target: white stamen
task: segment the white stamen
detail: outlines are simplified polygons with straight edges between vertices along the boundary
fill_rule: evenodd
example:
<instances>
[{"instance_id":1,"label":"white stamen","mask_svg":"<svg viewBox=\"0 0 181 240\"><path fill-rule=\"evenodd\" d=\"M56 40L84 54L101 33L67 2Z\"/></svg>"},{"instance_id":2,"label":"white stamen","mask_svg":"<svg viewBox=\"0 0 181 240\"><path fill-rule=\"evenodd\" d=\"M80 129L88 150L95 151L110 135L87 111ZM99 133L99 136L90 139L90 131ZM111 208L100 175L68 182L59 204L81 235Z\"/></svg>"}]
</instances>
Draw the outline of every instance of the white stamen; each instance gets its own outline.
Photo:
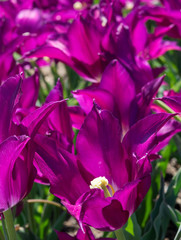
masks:
<instances>
[{"instance_id":1,"label":"white stamen","mask_svg":"<svg viewBox=\"0 0 181 240\"><path fill-rule=\"evenodd\" d=\"M90 189L96 189L94 188L103 189L107 186L108 186L108 180L104 177L99 177L95 178L95 179L91 181Z\"/></svg>"},{"instance_id":2,"label":"white stamen","mask_svg":"<svg viewBox=\"0 0 181 240\"><path fill-rule=\"evenodd\" d=\"M102 26L105 27L107 23L107 18L103 16L101 19L102 23Z\"/></svg>"},{"instance_id":3,"label":"white stamen","mask_svg":"<svg viewBox=\"0 0 181 240\"><path fill-rule=\"evenodd\" d=\"M78 1L73 4L73 8L76 10L81 10L83 7L82 3Z\"/></svg>"},{"instance_id":4,"label":"white stamen","mask_svg":"<svg viewBox=\"0 0 181 240\"><path fill-rule=\"evenodd\" d=\"M128 10L130 10L134 7L134 3L129 1L127 2L126 3L125 9L126 8Z\"/></svg>"}]
</instances>

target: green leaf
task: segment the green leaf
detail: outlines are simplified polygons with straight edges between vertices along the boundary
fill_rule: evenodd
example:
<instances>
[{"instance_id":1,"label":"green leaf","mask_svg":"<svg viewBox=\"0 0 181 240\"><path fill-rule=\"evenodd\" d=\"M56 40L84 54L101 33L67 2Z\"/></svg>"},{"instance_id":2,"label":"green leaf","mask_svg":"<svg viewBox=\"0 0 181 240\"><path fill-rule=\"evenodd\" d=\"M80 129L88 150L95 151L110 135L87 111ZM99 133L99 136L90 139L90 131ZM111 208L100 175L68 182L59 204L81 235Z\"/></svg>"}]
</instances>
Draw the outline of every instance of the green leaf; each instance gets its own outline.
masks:
<instances>
[{"instance_id":1,"label":"green leaf","mask_svg":"<svg viewBox=\"0 0 181 240\"><path fill-rule=\"evenodd\" d=\"M27 231L23 228L20 229L22 230L17 231L17 236L18 240L26 239L27 240L38 240L40 239L31 232L32 231Z\"/></svg>"},{"instance_id":2,"label":"green leaf","mask_svg":"<svg viewBox=\"0 0 181 240\"><path fill-rule=\"evenodd\" d=\"M67 212L66 211L62 213L59 217L55 223L52 228L53 228L53 229L52 233L48 236L48 240L52 240L57 239L57 236L54 230L57 229L55 230L61 231L63 227L63 223L65 220L67 216Z\"/></svg>"},{"instance_id":3,"label":"green leaf","mask_svg":"<svg viewBox=\"0 0 181 240\"><path fill-rule=\"evenodd\" d=\"M161 184L160 195L158 199L155 204L153 211L152 210L150 220L145 229L146 231L141 240L152 240L152 239L156 240L160 240L163 238L157 238L160 237L160 233L162 218L162 203L164 199L164 185L163 178L161 178Z\"/></svg>"},{"instance_id":4,"label":"green leaf","mask_svg":"<svg viewBox=\"0 0 181 240\"><path fill-rule=\"evenodd\" d=\"M180 168L177 173L172 179L169 185L166 195L166 201L170 206L174 206L175 204L176 199L179 192L181 188L181 168Z\"/></svg>"},{"instance_id":5,"label":"green leaf","mask_svg":"<svg viewBox=\"0 0 181 240\"><path fill-rule=\"evenodd\" d=\"M178 227L180 226L181 220L181 213L176 209L175 209L169 205L165 203L164 204L164 210L170 220L172 220L173 223Z\"/></svg>"},{"instance_id":6,"label":"green leaf","mask_svg":"<svg viewBox=\"0 0 181 240\"><path fill-rule=\"evenodd\" d=\"M180 240L181 238L181 223L180 226L178 230L174 239L175 240Z\"/></svg>"},{"instance_id":7,"label":"green leaf","mask_svg":"<svg viewBox=\"0 0 181 240\"><path fill-rule=\"evenodd\" d=\"M127 224L124 227L125 232L124 230L124 232L127 240L140 240L141 236L141 229L137 221L136 214L134 213L128 220Z\"/></svg>"}]
</instances>

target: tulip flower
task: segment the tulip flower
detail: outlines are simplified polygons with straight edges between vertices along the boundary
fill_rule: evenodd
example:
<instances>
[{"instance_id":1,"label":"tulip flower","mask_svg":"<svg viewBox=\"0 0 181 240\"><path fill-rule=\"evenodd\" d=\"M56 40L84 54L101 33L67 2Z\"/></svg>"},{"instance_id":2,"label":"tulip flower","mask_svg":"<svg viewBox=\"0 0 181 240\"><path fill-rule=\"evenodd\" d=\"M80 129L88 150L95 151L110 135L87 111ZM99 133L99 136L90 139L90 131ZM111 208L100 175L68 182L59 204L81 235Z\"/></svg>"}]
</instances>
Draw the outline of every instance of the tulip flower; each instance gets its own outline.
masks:
<instances>
[{"instance_id":1,"label":"tulip flower","mask_svg":"<svg viewBox=\"0 0 181 240\"><path fill-rule=\"evenodd\" d=\"M0 192L1 196L0 201L0 213L3 212L9 239L16 239L16 233L14 227L11 209L14 206L27 196L31 189L35 179L37 172L33 162L35 151L34 137L45 119L61 102L51 102L29 113L22 119L16 118L16 111L18 106L23 106L23 104L20 100L21 96L21 84L22 80L19 74L18 76L7 79L0 87L0 109L1 113L0 126L0 165L1 169L0 186ZM28 101L32 98L32 94L24 104L24 106L32 107L32 101ZM32 81L30 77L30 85L32 85ZM25 85L23 90L26 90Z\"/></svg>"},{"instance_id":2,"label":"tulip flower","mask_svg":"<svg viewBox=\"0 0 181 240\"><path fill-rule=\"evenodd\" d=\"M12 77L6 80L0 87L0 110L2 114L0 121L0 163L2 172L0 180L1 184L0 192L1 190L0 208L1 212L7 210L15 205L27 195L30 191L36 175L36 170L33 164L33 161L35 153L35 145L33 140L46 118L62 101L51 101L36 109L32 104L34 103L34 97L31 93L35 90L30 91L30 97L26 91L28 85L33 86L34 80L36 86L37 76L28 79L24 83L22 89L27 96L27 101L22 102L24 98L23 94L21 91L22 80L20 74L15 77ZM26 113L22 118L18 118L16 114L21 112L21 110L17 108L21 106Z\"/></svg>"},{"instance_id":3,"label":"tulip flower","mask_svg":"<svg viewBox=\"0 0 181 240\"><path fill-rule=\"evenodd\" d=\"M14 122L17 126L17 130L26 134L31 137L32 141L35 141L37 147L40 143L36 141L36 135L42 135L50 139L53 139L56 143L56 144L70 152L74 151L73 150L73 139L74 135L72 129L72 125L67 104L63 99L62 85L59 80L56 85L50 92L46 99L45 103L40 107L34 106L37 99L37 86L39 85L37 72L36 74L24 80L22 85L22 89L23 93L20 99L16 109L14 118ZM35 181L41 183L47 183L46 177L44 177L35 161L34 165L37 171L37 175ZM37 148L35 146L35 154L38 158ZM31 91L27 91L29 86L31 86Z\"/></svg>"},{"instance_id":4,"label":"tulip flower","mask_svg":"<svg viewBox=\"0 0 181 240\"><path fill-rule=\"evenodd\" d=\"M140 93L138 91L140 87L141 83L137 82L129 73L123 65L116 60L113 60L107 67L104 72L101 80L100 84L92 86L82 90L73 91L73 96L75 97L86 114L90 112L93 106L93 99L102 109L106 109L112 112L114 116L118 118L122 127L122 130L126 133L130 127L140 119L151 113L151 107L152 99L156 94L159 88L163 81L163 77L153 80L146 84L142 88Z\"/></svg>"},{"instance_id":5,"label":"tulip flower","mask_svg":"<svg viewBox=\"0 0 181 240\"><path fill-rule=\"evenodd\" d=\"M129 26L130 30L131 38L137 55L141 56L143 59L148 60L157 58L165 53L170 50L176 50L180 51L181 49L177 42L168 40L163 40L164 37L174 30L175 26L173 17L171 12L166 11L162 8L157 7L150 7L146 6L144 7L136 8L129 13L125 19L125 23ZM160 22L164 22L162 26L156 26L153 31L154 32L150 34L146 26L146 21L151 20L158 22L158 25L161 25ZM167 21L171 21L167 23L169 24L165 24L167 17Z\"/></svg>"},{"instance_id":6,"label":"tulip flower","mask_svg":"<svg viewBox=\"0 0 181 240\"><path fill-rule=\"evenodd\" d=\"M30 145L28 143L30 139L26 136L16 137L17 136L12 136L3 141L0 145L0 164L2 172L1 173L1 180L0 178L1 186L0 191L1 195L0 204L0 212L3 212L16 205L19 201L23 199L31 189L33 181L34 181L33 176L35 177L35 171L32 175L32 170L30 174L31 169L35 170L32 165L33 150L31 148L32 154L29 149Z\"/></svg>"},{"instance_id":7,"label":"tulip flower","mask_svg":"<svg viewBox=\"0 0 181 240\"><path fill-rule=\"evenodd\" d=\"M150 115L134 124L122 139L121 129L118 121L109 111L100 109L95 105L86 118L77 137L77 156L76 156L57 146L56 142L43 136L37 136L36 141L39 142L38 149L40 156L36 161L40 169L50 182L50 190L55 196L59 197L68 210L78 221L82 229L85 224L104 231L113 231L122 227L131 215L137 208L145 196L151 184L151 167L150 160L155 159L155 149L159 150L159 146L163 141L174 133L169 133L165 132L157 136L164 125L173 115L163 113Z\"/></svg>"},{"instance_id":8,"label":"tulip flower","mask_svg":"<svg viewBox=\"0 0 181 240\"><path fill-rule=\"evenodd\" d=\"M14 135L17 133L14 128L13 117L16 105L18 101L18 97L20 92L21 78L17 75L16 77L12 77L5 81L3 85L0 86L0 108L1 112L0 135L0 156L1 176L0 180L1 184L0 193L1 191L0 208L0 212L3 212L17 204L21 200L28 194L31 189L36 173L36 171L33 165L34 147L30 140L30 137L23 135Z\"/></svg>"},{"instance_id":9,"label":"tulip flower","mask_svg":"<svg viewBox=\"0 0 181 240\"><path fill-rule=\"evenodd\" d=\"M86 13L76 17L72 24L68 27L68 31L62 35L58 34L50 39L42 46L25 54L25 57L41 57L46 56L57 59L72 67L76 72L87 80L94 82L99 82L103 72L108 64L114 59L118 59L124 67L128 70L135 80L142 84L141 86L147 82L151 81L153 79L151 67L143 59L135 55L135 51L130 36L129 27L123 22L118 21L118 22L111 21L108 16L103 13L100 5ZM100 17L103 15L105 18Z\"/></svg>"}]
</instances>

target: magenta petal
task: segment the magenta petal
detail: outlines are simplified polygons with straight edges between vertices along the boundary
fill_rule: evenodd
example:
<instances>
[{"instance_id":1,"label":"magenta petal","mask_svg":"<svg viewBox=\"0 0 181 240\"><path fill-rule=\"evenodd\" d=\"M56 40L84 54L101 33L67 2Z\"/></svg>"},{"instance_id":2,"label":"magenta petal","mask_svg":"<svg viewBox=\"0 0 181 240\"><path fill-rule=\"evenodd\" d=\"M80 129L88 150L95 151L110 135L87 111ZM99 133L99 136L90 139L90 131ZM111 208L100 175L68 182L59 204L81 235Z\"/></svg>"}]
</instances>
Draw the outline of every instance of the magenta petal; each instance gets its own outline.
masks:
<instances>
[{"instance_id":1,"label":"magenta petal","mask_svg":"<svg viewBox=\"0 0 181 240\"><path fill-rule=\"evenodd\" d=\"M132 32L132 41L134 46L136 50L137 55L138 54L144 50L145 48L148 37L148 33L144 22L143 19L139 19L139 20L136 25Z\"/></svg>"},{"instance_id":2,"label":"magenta petal","mask_svg":"<svg viewBox=\"0 0 181 240\"><path fill-rule=\"evenodd\" d=\"M26 117L24 118L22 122L22 126L27 128L28 134L33 138L35 134L36 134L38 130L41 126L43 122L46 118L56 107L64 101L62 100L63 101L51 102L49 103L44 105L36 110L32 112Z\"/></svg>"},{"instance_id":3,"label":"magenta petal","mask_svg":"<svg viewBox=\"0 0 181 240\"><path fill-rule=\"evenodd\" d=\"M104 49L108 52L114 55L116 59L118 59L124 66L128 67L128 69L135 64L135 55L134 50L131 39L129 27L122 22L118 24L112 24L104 36L102 42L103 49Z\"/></svg>"},{"instance_id":4,"label":"magenta petal","mask_svg":"<svg viewBox=\"0 0 181 240\"><path fill-rule=\"evenodd\" d=\"M22 108L26 108L35 107L36 102L38 98L39 90L39 80L38 71L36 71L35 74L30 77L26 78L23 79L22 86L22 95L20 101L20 105Z\"/></svg>"},{"instance_id":5,"label":"magenta petal","mask_svg":"<svg viewBox=\"0 0 181 240\"><path fill-rule=\"evenodd\" d=\"M63 232L60 232L56 231L59 240L95 240L95 239L89 227L85 226L87 227L84 227L84 233L80 228L78 231L75 237L72 237L67 234Z\"/></svg>"},{"instance_id":6,"label":"magenta petal","mask_svg":"<svg viewBox=\"0 0 181 240\"><path fill-rule=\"evenodd\" d=\"M6 80L3 85L0 86L0 110L1 114L0 121L0 142L1 142L8 137L10 125L10 123L13 112L14 105L16 104L16 98L20 88L21 80L20 75L15 76L17 77L12 77Z\"/></svg>"},{"instance_id":7,"label":"magenta petal","mask_svg":"<svg viewBox=\"0 0 181 240\"><path fill-rule=\"evenodd\" d=\"M0 203L0 212L4 211L11 207L12 207L18 203L26 194L28 190L27 189L28 182L29 180L28 167L26 163L21 154L26 145L29 140L29 138L25 136L23 136L19 137L14 136L10 137L0 144L0 166L1 170L0 189L0 196L1 194Z\"/></svg>"},{"instance_id":8,"label":"magenta petal","mask_svg":"<svg viewBox=\"0 0 181 240\"><path fill-rule=\"evenodd\" d=\"M173 41L163 41L162 38L164 37L159 37L161 38L158 38L152 41L149 47L150 48L150 52L149 55L150 55L149 59L153 59L157 58L162 55L166 52L170 50L176 50L180 51L181 49L181 47L177 45L177 42Z\"/></svg>"},{"instance_id":9,"label":"magenta petal","mask_svg":"<svg viewBox=\"0 0 181 240\"><path fill-rule=\"evenodd\" d=\"M95 238L91 231L89 227L85 226L87 227L84 227L84 231L86 232L84 232L80 229L78 230L76 238L78 239L76 240L95 240Z\"/></svg>"},{"instance_id":10,"label":"magenta petal","mask_svg":"<svg viewBox=\"0 0 181 240\"><path fill-rule=\"evenodd\" d=\"M153 80L148 83L141 89L141 94L140 92L132 103L130 111L130 125L132 125L138 121L138 120L143 118L151 112L151 106L150 106L153 100L153 98L156 94L163 81L164 77L163 75L162 77Z\"/></svg>"},{"instance_id":11,"label":"magenta petal","mask_svg":"<svg viewBox=\"0 0 181 240\"><path fill-rule=\"evenodd\" d=\"M107 90L101 89L97 86L93 87L92 87L81 90L73 91L73 95L75 99L76 98L79 103L79 104L84 111L87 114L92 110L93 104L94 99L95 101L101 108L101 109L105 109L110 111L113 112L114 108L114 100L112 94L110 94Z\"/></svg>"},{"instance_id":12,"label":"magenta petal","mask_svg":"<svg viewBox=\"0 0 181 240\"><path fill-rule=\"evenodd\" d=\"M97 229L104 231L112 231L117 229L121 227L127 222L129 215L128 211L123 210L121 203L116 199L109 197L110 198L105 198L103 192L104 191L96 190L94 194L86 200L83 202L79 221L83 223L84 224L90 225Z\"/></svg>"},{"instance_id":13,"label":"magenta petal","mask_svg":"<svg viewBox=\"0 0 181 240\"><path fill-rule=\"evenodd\" d=\"M62 149L58 149L55 141L48 137L37 134L35 138L36 147L36 151L39 156L36 160L40 170L43 174L49 181L51 186L50 190L53 194L62 199L66 199L73 203L89 188L81 176L78 170L75 159L74 155Z\"/></svg>"},{"instance_id":14,"label":"magenta petal","mask_svg":"<svg viewBox=\"0 0 181 240\"><path fill-rule=\"evenodd\" d=\"M50 41L42 46L35 49L31 51L26 53L25 56L25 57L29 57L34 58L32 57L42 58L45 56L55 59L64 60L65 63L71 65L73 65L73 63L70 57L70 54L67 49L66 46L58 41L51 41L50 39Z\"/></svg>"},{"instance_id":15,"label":"magenta petal","mask_svg":"<svg viewBox=\"0 0 181 240\"><path fill-rule=\"evenodd\" d=\"M151 154L153 155L149 155L149 159L147 155L145 157L141 157L143 158L137 160L136 163L136 170L137 170L136 174L136 178L142 178L149 175L152 171L152 166L150 162L150 157L151 159L151 160L155 160L154 158L158 159L159 157L159 155L157 154Z\"/></svg>"},{"instance_id":16,"label":"magenta petal","mask_svg":"<svg viewBox=\"0 0 181 240\"><path fill-rule=\"evenodd\" d=\"M80 169L82 169L81 173L84 175L85 172L89 172L92 176L96 177L105 176L111 184L116 184L115 187L124 185L128 178L128 173L126 167L125 160L120 140L121 140L121 131L119 123L117 119L113 117L111 113L107 111L103 110L99 110L95 105L91 112L87 117L77 137L77 153L78 163L80 163ZM88 174L86 173L84 177L88 181L92 180ZM120 178L120 169L122 169L122 174Z\"/></svg>"},{"instance_id":17,"label":"magenta petal","mask_svg":"<svg viewBox=\"0 0 181 240\"><path fill-rule=\"evenodd\" d=\"M35 182L46 185L49 185L50 184L48 179L44 176L40 169L38 164L36 163L42 160L39 160L39 156L35 151L35 155L34 159L35 159L33 162L34 167L35 167L37 172L35 180Z\"/></svg>"},{"instance_id":18,"label":"magenta petal","mask_svg":"<svg viewBox=\"0 0 181 240\"><path fill-rule=\"evenodd\" d=\"M71 57L71 53L69 51L67 45L62 42L58 40L49 40L47 43L40 47L36 49L26 53L24 57L28 57L32 58L35 57L42 58L45 56L46 56L50 58L57 59L68 65L72 68L85 79L94 82L96 82L95 77L97 77L100 73L100 66L96 63L92 66L87 65L81 62L79 62L75 59L74 58L74 62Z\"/></svg>"},{"instance_id":19,"label":"magenta petal","mask_svg":"<svg viewBox=\"0 0 181 240\"><path fill-rule=\"evenodd\" d=\"M181 131L181 123L175 120L170 119L172 120L169 121L158 131L157 136L157 140L158 144L152 151L153 154L158 152L169 143L170 139L177 133Z\"/></svg>"},{"instance_id":20,"label":"magenta petal","mask_svg":"<svg viewBox=\"0 0 181 240\"><path fill-rule=\"evenodd\" d=\"M48 122L49 128L53 131L58 131L58 132L63 134L68 140L71 144L73 142L73 138L74 134L72 129L72 125L69 113L68 107L66 101L63 101L63 90L60 81L58 81L56 85L50 92L46 100L46 103L49 103L54 101L62 101L55 109L55 110L50 113L48 117Z\"/></svg>"},{"instance_id":21,"label":"magenta petal","mask_svg":"<svg viewBox=\"0 0 181 240\"><path fill-rule=\"evenodd\" d=\"M78 106L70 106L69 108L69 112L72 124L73 127L75 128L80 129L83 123L86 116L85 112Z\"/></svg>"},{"instance_id":22,"label":"magenta petal","mask_svg":"<svg viewBox=\"0 0 181 240\"><path fill-rule=\"evenodd\" d=\"M131 127L129 131L125 136L123 140L123 144L129 156L131 157L131 155L135 154L138 159L142 158L146 154L148 153L159 143L157 137L157 132L166 124L169 119L173 117L173 114L160 113L156 114L150 115L146 117L139 121Z\"/></svg>"},{"instance_id":23,"label":"magenta petal","mask_svg":"<svg viewBox=\"0 0 181 240\"><path fill-rule=\"evenodd\" d=\"M60 232L56 230L56 234L57 234L59 240L76 240L76 238L68 235L68 234L64 232Z\"/></svg>"},{"instance_id":24,"label":"magenta petal","mask_svg":"<svg viewBox=\"0 0 181 240\"><path fill-rule=\"evenodd\" d=\"M56 230L57 235L59 240L95 240L95 238L92 233L90 228L86 226L82 227L84 228L84 233L80 228L78 231L75 237L72 237L67 234L68 233L60 232ZM100 238L98 239L104 240L108 239L106 238ZM109 238L109 240L114 240L111 238Z\"/></svg>"},{"instance_id":25,"label":"magenta petal","mask_svg":"<svg viewBox=\"0 0 181 240\"><path fill-rule=\"evenodd\" d=\"M108 66L104 72L102 78L100 85L100 88L104 89L111 93L114 97L116 102L119 113L119 117L120 121L122 124L122 128L124 128L124 131L127 131L129 127L129 119L128 119L130 108L131 103L133 100L136 94L135 89L135 85L130 75L127 71L118 61L114 60Z\"/></svg>"},{"instance_id":26,"label":"magenta petal","mask_svg":"<svg viewBox=\"0 0 181 240\"><path fill-rule=\"evenodd\" d=\"M152 176L148 175L146 177L138 179L130 183L127 183L121 190L117 191L113 197L118 200L119 200L124 210L126 210L129 212L129 216L134 212L142 201L148 191L151 184L151 177Z\"/></svg>"},{"instance_id":27,"label":"magenta petal","mask_svg":"<svg viewBox=\"0 0 181 240\"><path fill-rule=\"evenodd\" d=\"M44 21L42 15L42 11L38 9L34 8L35 9L25 9L21 11L17 14L16 20L16 24L18 28L18 34L29 33L37 33L43 26Z\"/></svg>"},{"instance_id":28,"label":"magenta petal","mask_svg":"<svg viewBox=\"0 0 181 240\"><path fill-rule=\"evenodd\" d=\"M75 20L71 26L68 33L69 39L69 46L71 54L73 58L78 59L78 61L83 62L89 65L93 64L100 59L98 53L100 52L100 48L101 32L97 30L97 28L87 21L81 17Z\"/></svg>"}]
</instances>

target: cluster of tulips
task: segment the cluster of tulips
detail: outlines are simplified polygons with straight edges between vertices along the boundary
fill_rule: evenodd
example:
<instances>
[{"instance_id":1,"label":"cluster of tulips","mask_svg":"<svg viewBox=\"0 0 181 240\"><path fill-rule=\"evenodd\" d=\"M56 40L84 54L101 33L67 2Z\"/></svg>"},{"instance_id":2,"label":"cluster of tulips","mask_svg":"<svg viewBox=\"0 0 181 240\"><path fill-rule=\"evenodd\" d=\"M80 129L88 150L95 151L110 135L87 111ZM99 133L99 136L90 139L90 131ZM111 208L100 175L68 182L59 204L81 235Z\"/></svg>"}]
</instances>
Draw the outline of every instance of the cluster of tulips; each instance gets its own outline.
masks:
<instances>
[{"instance_id":1,"label":"cluster of tulips","mask_svg":"<svg viewBox=\"0 0 181 240\"><path fill-rule=\"evenodd\" d=\"M56 228L57 239L64 240L91 240L95 239L90 227L106 232L115 232L110 239L129 240L123 227L138 208L144 199L151 185L152 164L161 157L159 151L168 145L173 136L181 131L181 93L170 90L165 91L159 90L166 86L163 73L167 66L153 66L154 61L158 59L168 52L179 52L181 48L178 43L181 38L181 1L167 0L102 0L96 4L89 0L27 0L9 0L0 2L0 113L0 208L1 218L4 228L1 239L21 239L15 230L12 215L14 207L21 213L20 203L28 196L34 183L48 185L50 193L57 197L61 203L76 220L80 228L74 238ZM71 82L78 76L83 87L70 90L69 99L64 99L65 81L63 77L58 79L57 69L61 61L68 70L73 72ZM40 101L41 90L47 81L42 81L42 71L45 67L54 70L55 83ZM105 234L101 239L108 239ZM69 104L70 98L74 104Z\"/></svg>"}]
</instances>

